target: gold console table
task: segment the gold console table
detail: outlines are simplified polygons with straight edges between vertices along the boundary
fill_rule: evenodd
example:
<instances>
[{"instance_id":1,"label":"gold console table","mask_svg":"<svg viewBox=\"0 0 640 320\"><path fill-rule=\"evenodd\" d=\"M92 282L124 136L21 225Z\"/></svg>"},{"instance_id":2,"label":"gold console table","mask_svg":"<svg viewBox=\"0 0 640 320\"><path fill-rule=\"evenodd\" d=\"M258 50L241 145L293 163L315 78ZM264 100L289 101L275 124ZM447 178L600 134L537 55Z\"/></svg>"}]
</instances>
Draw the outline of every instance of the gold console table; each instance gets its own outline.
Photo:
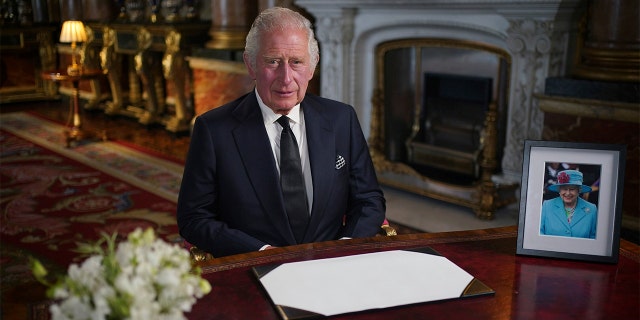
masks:
<instances>
[{"instance_id":1,"label":"gold console table","mask_svg":"<svg viewBox=\"0 0 640 320\"><path fill-rule=\"evenodd\" d=\"M136 118L142 125L161 124L169 131L174 132L188 131L191 118L194 114L191 93L191 72L185 59L194 47L202 47L206 41L210 23L206 22L185 22L183 23L132 23L86 24L102 43L100 55L102 67L107 75L111 92L111 98L105 109L105 113L111 115L123 115Z\"/></svg>"}]
</instances>

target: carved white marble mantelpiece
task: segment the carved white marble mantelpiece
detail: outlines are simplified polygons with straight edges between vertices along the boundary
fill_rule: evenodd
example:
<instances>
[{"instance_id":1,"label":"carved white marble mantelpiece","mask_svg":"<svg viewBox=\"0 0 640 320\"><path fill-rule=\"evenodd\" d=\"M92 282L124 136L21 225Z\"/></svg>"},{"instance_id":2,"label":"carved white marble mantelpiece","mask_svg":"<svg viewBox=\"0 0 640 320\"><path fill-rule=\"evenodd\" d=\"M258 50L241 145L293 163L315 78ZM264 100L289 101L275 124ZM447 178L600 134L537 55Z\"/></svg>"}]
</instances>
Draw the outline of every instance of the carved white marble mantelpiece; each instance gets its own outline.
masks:
<instances>
[{"instance_id":1,"label":"carved white marble mantelpiece","mask_svg":"<svg viewBox=\"0 0 640 320\"><path fill-rule=\"evenodd\" d=\"M366 136L369 137L372 105L371 101L375 84L375 47L385 41L410 38L433 38L469 40L500 48L508 52L511 58L507 135L502 164L503 174L494 179L509 182L519 182L521 177L524 139L541 139L543 124L543 115L537 106L534 94L543 93L545 78L553 76L563 76L567 67L570 35L574 32L571 22L581 0L298 0L294 3L311 13L316 19L316 33L321 46L321 95L351 104L356 108Z\"/></svg>"}]
</instances>

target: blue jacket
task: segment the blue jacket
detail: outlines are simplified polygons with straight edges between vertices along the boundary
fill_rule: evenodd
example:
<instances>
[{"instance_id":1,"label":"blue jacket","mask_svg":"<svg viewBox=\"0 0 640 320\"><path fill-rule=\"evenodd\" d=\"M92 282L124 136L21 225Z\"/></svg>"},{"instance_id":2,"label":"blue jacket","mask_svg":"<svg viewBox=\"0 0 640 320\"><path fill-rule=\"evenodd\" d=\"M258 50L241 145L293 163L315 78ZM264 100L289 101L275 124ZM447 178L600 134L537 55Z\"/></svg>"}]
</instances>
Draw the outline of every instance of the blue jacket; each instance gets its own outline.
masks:
<instances>
[{"instance_id":1,"label":"blue jacket","mask_svg":"<svg viewBox=\"0 0 640 320\"><path fill-rule=\"evenodd\" d=\"M568 223L566 214L564 208L564 204L560 196L552 199L544 201L542 207L542 212L540 228L540 234L545 235L549 235L573 237L590 238L595 239L596 235L597 219L597 207L593 204L579 197L571 224Z\"/></svg>"}]
</instances>

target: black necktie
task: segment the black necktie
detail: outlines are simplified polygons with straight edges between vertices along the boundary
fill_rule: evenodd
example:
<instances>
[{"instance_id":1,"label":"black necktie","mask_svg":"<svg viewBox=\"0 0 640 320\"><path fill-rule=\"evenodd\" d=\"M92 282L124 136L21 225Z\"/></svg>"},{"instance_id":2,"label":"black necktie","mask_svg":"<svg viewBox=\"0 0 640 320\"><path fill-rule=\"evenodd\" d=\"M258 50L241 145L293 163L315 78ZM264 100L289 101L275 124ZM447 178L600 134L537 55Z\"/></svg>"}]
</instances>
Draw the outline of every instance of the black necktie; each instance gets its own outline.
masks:
<instances>
[{"instance_id":1,"label":"black necktie","mask_svg":"<svg viewBox=\"0 0 640 320\"><path fill-rule=\"evenodd\" d=\"M280 174L281 186L285 203L286 212L297 242L301 243L303 238L309 221L309 217L307 199L302 170L300 156L296 139L290 127L288 117L282 116L277 121L283 128L281 135L280 146Z\"/></svg>"}]
</instances>

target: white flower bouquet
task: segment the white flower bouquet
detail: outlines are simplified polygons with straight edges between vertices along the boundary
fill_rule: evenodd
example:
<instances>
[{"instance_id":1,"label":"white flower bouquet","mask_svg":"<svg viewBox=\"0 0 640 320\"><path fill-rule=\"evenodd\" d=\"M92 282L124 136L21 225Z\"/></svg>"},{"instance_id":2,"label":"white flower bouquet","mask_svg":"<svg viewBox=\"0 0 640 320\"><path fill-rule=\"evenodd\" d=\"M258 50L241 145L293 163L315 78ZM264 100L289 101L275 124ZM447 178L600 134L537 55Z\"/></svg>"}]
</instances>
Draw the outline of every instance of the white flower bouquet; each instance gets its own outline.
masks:
<instances>
[{"instance_id":1,"label":"white flower bouquet","mask_svg":"<svg viewBox=\"0 0 640 320\"><path fill-rule=\"evenodd\" d=\"M111 236L105 234L96 244L81 244L77 250L90 256L81 264L73 264L69 266L67 275L53 284L46 280L47 272L38 261L32 260L32 269L36 278L49 287L48 295L56 302L49 307L53 319L185 319L184 312L189 312L196 299L210 292L211 286L201 275L200 268L192 268L188 251L175 244L171 245L156 237L153 229L142 230L137 229L128 235L127 241L120 242L116 248L116 233Z\"/></svg>"}]
</instances>

